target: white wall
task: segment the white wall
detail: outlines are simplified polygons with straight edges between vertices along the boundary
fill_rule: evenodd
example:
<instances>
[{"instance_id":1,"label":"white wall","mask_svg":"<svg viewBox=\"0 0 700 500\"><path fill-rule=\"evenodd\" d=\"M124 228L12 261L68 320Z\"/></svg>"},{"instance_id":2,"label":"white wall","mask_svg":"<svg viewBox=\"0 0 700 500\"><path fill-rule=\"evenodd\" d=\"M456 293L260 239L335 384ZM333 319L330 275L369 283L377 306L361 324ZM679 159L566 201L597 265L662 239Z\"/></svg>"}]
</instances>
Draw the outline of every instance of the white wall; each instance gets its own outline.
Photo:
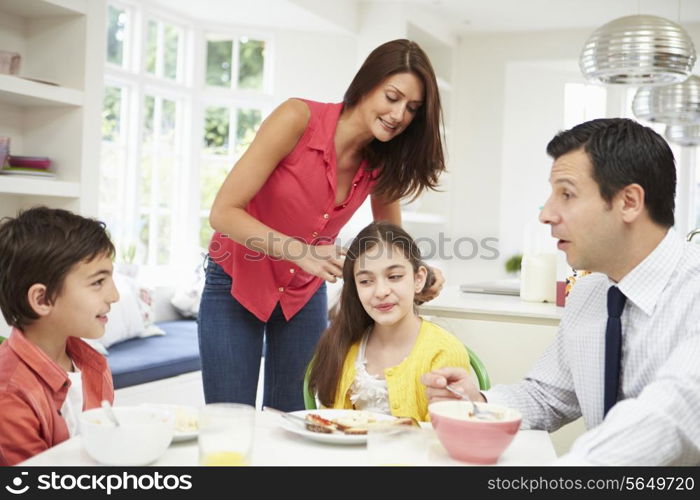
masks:
<instances>
[{"instance_id":1,"label":"white wall","mask_svg":"<svg viewBox=\"0 0 700 500\"><path fill-rule=\"evenodd\" d=\"M274 96L277 103L291 97L300 97L327 102L339 102L357 69L356 51L358 46L355 37L350 35L336 35L286 30L274 30Z\"/></svg>"},{"instance_id":2,"label":"white wall","mask_svg":"<svg viewBox=\"0 0 700 500\"><path fill-rule=\"evenodd\" d=\"M496 261L477 259L450 262L450 284L506 276L502 265L506 259L521 248L523 226L527 218L536 216L537 208L543 204L549 192L547 180L551 163L545 152L546 143L564 126L564 82L584 81L577 69L580 51L593 29L545 32L484 34L465 37L457 47L455 86L455 102L452 139L449 145L452 177L452 238L468 236L477 239L491 236L499 238L500 258ZM700 24L685 26L695 43L700 48Z\"/></svg>"}]
</instances>

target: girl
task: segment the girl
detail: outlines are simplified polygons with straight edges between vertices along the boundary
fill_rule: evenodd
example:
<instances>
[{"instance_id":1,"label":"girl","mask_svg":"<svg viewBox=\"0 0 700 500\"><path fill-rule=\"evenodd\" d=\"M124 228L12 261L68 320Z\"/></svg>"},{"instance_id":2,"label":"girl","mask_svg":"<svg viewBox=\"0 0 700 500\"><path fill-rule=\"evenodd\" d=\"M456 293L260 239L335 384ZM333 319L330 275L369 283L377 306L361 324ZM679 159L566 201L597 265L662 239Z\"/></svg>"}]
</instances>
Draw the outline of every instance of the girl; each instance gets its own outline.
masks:
<instances>
[{"instance_id":1,"label":"girl","mask_svg":"<svg viewBox=\"0 0 700 500\"><path fill-rule=\"evenodd\" d=\"M439 367L456 365L470 371L469 359L465 346L456 338L438 326L419 317L415 308L416 298L429 280L429 270L422 264L419 248L407 233L399 227L385 222L375 222L363 229L350 245L343 268L343 287L335 316L320 340L316 350L308 384L325 407L352 408L402 416L410 416L423 421L428 420L428 401L420 379L422 375Z\"/></svg>"},{"instance_id":2,"label":"girl","mask_svg":"<svg viewBox=\"0 0 700 500\"><path fill-rule=\"evenodd\" d=\"M304 371L317 342L328 321L325 281L334 282L342 272L342 251L330 244L367 196L371 196L374 219L400 223L399 200L435 187L444 165L439 129L441 112L435 75L426 54L414 43L407 40L395 40L379 46L367 58L347 90L342 103L326 104L294 98L285 102L266 119L249 148L228 175L211 208L210 223L216 231L210 245L206 281L199 314L199 338L206 403L224 401L254 404L264 335L266 340L264 405L289 411L303 408L302 388ZM436 285L424 293L424 300L436 296L444 280L438 273Z\"/></svg>"}]
</instances>

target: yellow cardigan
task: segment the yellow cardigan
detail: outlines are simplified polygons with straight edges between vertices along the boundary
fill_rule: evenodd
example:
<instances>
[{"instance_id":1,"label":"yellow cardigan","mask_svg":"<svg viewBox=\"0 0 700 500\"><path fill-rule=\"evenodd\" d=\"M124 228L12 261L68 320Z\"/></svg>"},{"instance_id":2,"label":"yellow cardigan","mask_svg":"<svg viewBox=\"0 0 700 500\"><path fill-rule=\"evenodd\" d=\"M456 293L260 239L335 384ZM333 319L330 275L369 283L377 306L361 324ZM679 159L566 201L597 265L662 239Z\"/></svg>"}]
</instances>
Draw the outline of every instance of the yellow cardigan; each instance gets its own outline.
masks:
<instances>
[{"instance_id":1,"label":"yellow cardigan","mask_svg":"<svg viewBox=\"0 0 700 500\"><path fill-rule=\"evenodd\" d=\"M428 402L425 392L425 387L420 381L422 375L435 369L448 366L461 367L471 372L468 354L464 345L454 336L436 324L423 320L418 336L409 356L398 365L384 370L388 391L389 403L392 415L413 417L420 421L429 421ZM345 360L333 408L353 409L350 399L350 388L356 376L355 363L359 350L360 342L351 346Z\"/></svg>"}]
</instances>

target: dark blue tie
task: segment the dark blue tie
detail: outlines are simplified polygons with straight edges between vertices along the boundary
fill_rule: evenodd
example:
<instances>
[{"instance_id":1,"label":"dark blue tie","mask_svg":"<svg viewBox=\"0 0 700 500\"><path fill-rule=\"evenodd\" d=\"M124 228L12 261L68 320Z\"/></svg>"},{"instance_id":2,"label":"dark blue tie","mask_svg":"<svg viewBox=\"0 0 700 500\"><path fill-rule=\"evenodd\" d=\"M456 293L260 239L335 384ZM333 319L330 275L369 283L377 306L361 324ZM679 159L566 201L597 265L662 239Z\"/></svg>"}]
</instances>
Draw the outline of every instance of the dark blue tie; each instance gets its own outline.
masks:
<instances>
[{"instance_id":1,"label":"dark blue tie","mask_svg":"<svg viewBox=\"0 0 700 500\"><path fill-rule=\"evenodd\" d=\"M608 317L606 329L604 391L604 417L617 401L619 386L622 337L621 320L620 318L626 302L626 296L615 286L611 286L608 291L607 305Z\"/></svg>"}]
</instances>

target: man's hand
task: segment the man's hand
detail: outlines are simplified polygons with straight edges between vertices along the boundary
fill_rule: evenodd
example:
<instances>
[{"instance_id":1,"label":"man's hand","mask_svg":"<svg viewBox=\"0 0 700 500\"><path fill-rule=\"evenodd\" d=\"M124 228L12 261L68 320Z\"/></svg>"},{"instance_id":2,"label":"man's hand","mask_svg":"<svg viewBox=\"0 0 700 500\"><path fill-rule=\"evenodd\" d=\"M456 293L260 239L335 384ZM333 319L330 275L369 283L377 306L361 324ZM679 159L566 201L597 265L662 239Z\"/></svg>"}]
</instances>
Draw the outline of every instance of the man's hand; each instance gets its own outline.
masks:
<instances>
[{"instance_id":1,"label":"man's hand","mask_svg":"<svg viewBox=\"0 0 700 500\"><path fill-rule=\"evenodd\" d=\"M481 394L478 387L474 385L468 372L462 368L444 367L422 375L421 381L426 387L426 393L430 403L446 400L453 400L459 398L444 388L449 384L456 389L468 395L473 401L480 402L487 402Z\"/></svg>"}]
</instances>

